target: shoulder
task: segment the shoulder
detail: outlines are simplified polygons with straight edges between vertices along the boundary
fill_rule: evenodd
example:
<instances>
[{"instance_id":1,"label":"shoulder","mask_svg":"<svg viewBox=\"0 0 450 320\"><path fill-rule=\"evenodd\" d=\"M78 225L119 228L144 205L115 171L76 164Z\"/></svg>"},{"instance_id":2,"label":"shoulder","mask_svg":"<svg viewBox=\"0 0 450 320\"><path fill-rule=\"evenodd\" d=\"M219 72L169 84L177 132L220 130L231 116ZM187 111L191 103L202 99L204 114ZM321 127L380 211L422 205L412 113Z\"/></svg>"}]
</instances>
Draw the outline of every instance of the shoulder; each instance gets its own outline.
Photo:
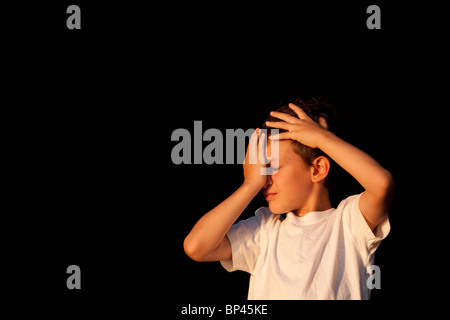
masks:
<instances>
[{"instance_id":1,"label":"shoulder","mask_svg":"<svg viewBox=\"0 0 450 320\"><path fill-rule=\"evenodd\" d=\"M342 211L345 209L358 209L359 212L358 204L361 194L355 194L357 195L352 195L341 201L336 209L338 211Z\"/></svg>"},{"instance_id":2,"label":"shoulder","mask_svg":"<svg viewBox=\"0 0 450 320\"><path fill-rule=\"evenodd\" d=\"M375 230L371 230L359 208L359 201L361 194L353 195L341 201L336 210L336 212L341 218L342 223L347 226L349 233L354 240L356 244L364 253L364 255L370 254L374 252L379 244L388 234L390 230L390 226L389 219L386 217L378 226Z\"/></svg>"},{"instance_id":3,"label":"shoulder","mask_svg":"<svg viewBox=\"0 0 450 320\"><path fill-rule=\"evenodd\" d=\"M253 233L258 234L261 230L263 233L268 232L278 225L281 222L279 214L273 214L268 207L261 207L255 211L255 215L250 217L246 219L241 220L229 229L234 232L247 233Z\"/></svg>"},{"instance_id":4,"label":"shoulder","mask_svg":"<svg viewBox=\"0 0 450 320\"><path fill-rule=\"evenodd\" d=\"M261 207L255 211L255 218L259 219L260 220L262 224L273 222L280 221L281 215L272 213L268 207Z\"/></svg>"},{"instance_id":5,"label":"shoulder","mask_svg":"<svg viewBox=\"0 0 450 320\"><path fill-rule=\"evenodd\" d=\"M335 211L336 215L341 217L341 219L345 224L352 225L356 222L358 224L364 220L363 216L359 209L359 201L361 194L356 194L358 195L353 195L348 197L340 202Z\"/></svg>"},{"instance_id":6,"label":"shoulder","mask_svg":"<svg viewBox=\"0 0 450 320\"><path fill-rule=\"evenodd\" d=\"M351 215L362 216L359 209L359 205L358 205L361 194L355 194L357 195L352 195L342 200L338 205L335 210L336 215L339 215L345 218L345 216Z\"/></svg>"},{"instance_id":7,"label":"shoulder","mask_svg":"<svg viewBox=\"0 0 450 320\"><path fill-rule=\"evenodd\" d=\"M255 211L255 215L248 218L249 219L240 220L235 226L239 225L243 225L256 227L269 225L273 225L273 224L281 221L280 219L280 215L278 214L273 214L268 207L261 207Z\"/></svg>"}]
</instances>

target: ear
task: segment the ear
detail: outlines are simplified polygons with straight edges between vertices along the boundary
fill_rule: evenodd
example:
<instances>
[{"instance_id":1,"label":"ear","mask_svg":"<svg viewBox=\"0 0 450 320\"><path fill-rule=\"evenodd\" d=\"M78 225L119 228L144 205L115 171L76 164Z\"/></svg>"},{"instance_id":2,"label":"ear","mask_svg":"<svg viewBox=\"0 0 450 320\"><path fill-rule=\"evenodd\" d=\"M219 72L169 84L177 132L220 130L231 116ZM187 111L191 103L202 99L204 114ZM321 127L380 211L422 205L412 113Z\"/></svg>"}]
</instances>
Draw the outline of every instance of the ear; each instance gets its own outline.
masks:
<instances>
[{"instance_id":1,"label":"ear","mask_svg":"<svg viewBox=\"0 0 450 320\"><path fill-rule=\"evenodd\" d=\"M322 128L328 130L329 127L327 121L324 117L319 117L319 123Z\"/></svg>"},{"instance_id":2,"label":"ear","mask_svg":"<svg viewBox=\"0 0 450 320\"><path fill-rule=\"evenodd\" d=\"M319 182L324 180L328 174L330 167L330 161L327 157L323 156L320 156L313 160L313 162L311 168L311 178L313 182Z\"/></svg>"}]
</instances>

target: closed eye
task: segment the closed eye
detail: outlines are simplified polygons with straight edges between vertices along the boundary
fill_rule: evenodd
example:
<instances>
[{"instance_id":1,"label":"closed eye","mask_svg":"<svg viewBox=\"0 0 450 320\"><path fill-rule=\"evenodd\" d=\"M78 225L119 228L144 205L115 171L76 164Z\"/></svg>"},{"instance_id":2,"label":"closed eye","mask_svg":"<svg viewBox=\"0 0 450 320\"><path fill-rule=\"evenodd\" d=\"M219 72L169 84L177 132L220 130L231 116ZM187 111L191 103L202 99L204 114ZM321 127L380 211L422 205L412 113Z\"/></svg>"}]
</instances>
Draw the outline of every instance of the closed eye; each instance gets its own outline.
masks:
<instances>
[{"instance_id":1,"label":"closed eye","mask_svg":"<svg viewBox=\"0 0 450 320\"><path fill-rule=\"evenodd\" d=\"M272 161L265 165L267 167L271 167L276 169L280 169L282 167L280 166L278 161Z\"/></svg>"}]
</instances>

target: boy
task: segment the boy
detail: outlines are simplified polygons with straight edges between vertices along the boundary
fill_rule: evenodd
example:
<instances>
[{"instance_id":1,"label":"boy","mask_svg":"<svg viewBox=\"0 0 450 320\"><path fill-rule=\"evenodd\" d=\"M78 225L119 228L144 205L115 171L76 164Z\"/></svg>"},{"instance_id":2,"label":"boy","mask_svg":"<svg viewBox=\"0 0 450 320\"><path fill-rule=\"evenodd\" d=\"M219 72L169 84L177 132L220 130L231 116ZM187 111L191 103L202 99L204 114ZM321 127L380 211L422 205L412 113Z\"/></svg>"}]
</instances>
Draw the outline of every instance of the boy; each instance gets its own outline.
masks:
<instances>
[{"instance_id":1,"label":"boy","mask_svg":"<svg viewBox=\"0 0 450 320\"><path fill-rule=\"evenodd\" d=\"M261 175L260 169L265 166L259 161L255 164L249 164L249 148L253 145L250 141L244 165L244 183L229 197L199 220L184 241L184 248L188 256L197 261L220 261L227 271L242 270L251 273L248 299L370 299L370 291L366 283L368 277L367 268L373 264L375 250L391 229L387 215L392 200L394 184L391 174L367 154L339 138L328 130L327 116L320 101L313 99L305 103L301 100L271 113L270 121L266 122L266 127L279 129L281 133L268 137L273 141L278 141L278 152L269 158L271 166L277 168L270 176ZM341 202L336 209L331 207L326 179L330 168L329 156L358 181L365 190L362 194L349 197ZM269 207L259 208L253 217L233 225L241 213L261 189ZM251 139L258 139L258 148L263 148L263 140L256 130ZM286 218L281 220L282 213L287 213ZM267 144L267 154L271 145Z\"/></svg>"}]
</instances>

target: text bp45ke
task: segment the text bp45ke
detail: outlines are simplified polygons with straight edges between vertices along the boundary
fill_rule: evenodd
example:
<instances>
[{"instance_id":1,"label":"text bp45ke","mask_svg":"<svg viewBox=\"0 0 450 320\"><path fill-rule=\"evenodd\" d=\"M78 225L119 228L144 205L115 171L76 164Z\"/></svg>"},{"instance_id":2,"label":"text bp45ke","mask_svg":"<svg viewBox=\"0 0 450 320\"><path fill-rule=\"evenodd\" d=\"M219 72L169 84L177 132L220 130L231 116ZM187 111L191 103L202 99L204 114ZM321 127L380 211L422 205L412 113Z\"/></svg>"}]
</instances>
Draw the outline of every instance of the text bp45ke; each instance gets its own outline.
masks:
<instances>
[{"instance_id":1,"label":"text bp45ke","mask_svg":"<svg viewBox=\"0 0 450 320\"><path fill-rule=\"evenodd\" d=\"M257 315L255 314L267 315L267 305L255 305L250 304L246 305L226 305L225 312L227 315L231 314L235 315L238 314Z\"/></svg>"}]
</instances>

